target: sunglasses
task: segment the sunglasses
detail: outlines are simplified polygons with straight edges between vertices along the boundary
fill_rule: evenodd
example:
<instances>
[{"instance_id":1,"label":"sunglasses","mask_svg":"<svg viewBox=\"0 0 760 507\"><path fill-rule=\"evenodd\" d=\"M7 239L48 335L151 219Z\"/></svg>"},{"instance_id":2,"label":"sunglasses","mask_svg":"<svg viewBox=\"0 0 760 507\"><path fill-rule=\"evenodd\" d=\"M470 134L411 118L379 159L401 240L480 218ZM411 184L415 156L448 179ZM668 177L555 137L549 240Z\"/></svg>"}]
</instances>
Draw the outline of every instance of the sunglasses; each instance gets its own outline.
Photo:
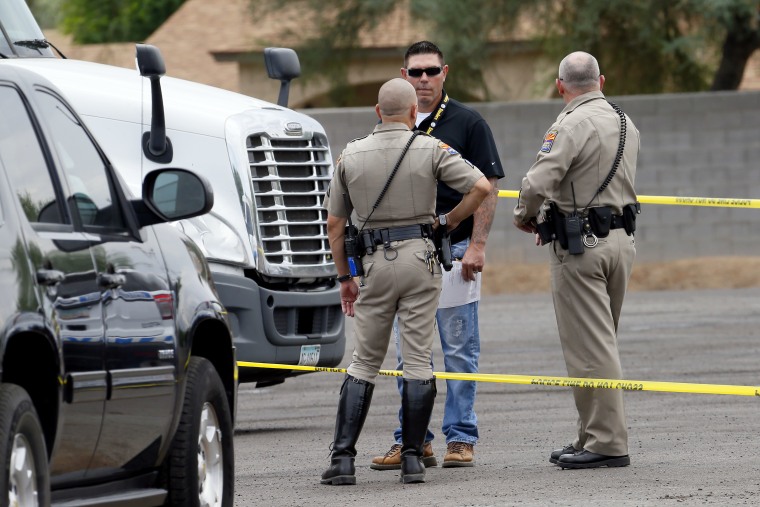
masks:
<instances>
[{"instance_id":1,"label":"sunglasses","mask_svg":"<svg viewBox=\"0 0 760 507\"><path fill-rule=\"evenodd\" d=\"M416 78L422 77L423 73L427 74L428 77L436 76L442 72L442 67L429 67L427 68L407 68L407 75L411 77Z\"/></svg>"}]
</instances>

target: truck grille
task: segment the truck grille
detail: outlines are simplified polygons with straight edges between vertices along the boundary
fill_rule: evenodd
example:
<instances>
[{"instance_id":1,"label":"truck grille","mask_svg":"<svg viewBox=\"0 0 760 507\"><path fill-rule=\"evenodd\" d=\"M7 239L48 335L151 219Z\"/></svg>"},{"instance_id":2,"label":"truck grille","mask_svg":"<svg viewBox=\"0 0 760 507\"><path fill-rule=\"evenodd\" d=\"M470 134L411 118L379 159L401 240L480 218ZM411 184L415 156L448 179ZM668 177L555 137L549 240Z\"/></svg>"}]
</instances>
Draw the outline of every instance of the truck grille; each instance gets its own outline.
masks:
<instances>
[{"instance_id":1,"label":"truck grille","mask_svg":"<svg viewBox=\"0 0 760 507\"><path fill-rule=\"evenodd\" d=\"M300 338L304 335L311 336L323 336L327 334L335 333L342 320L342 311L339 305L328 305L316 307L302 307L274 308L274 321L277 332L286 337L296 337Z\"/></svg>"},{"instance_id":2,"label":"truck grille","mask_svg":"<svg viewBox=\"0 0 760 507\"><path fill-rule=\"evenodd\" d=\"M247 148L251 181L254 192L261 243L267 263L277 265L323 265L331 262L326 227L327 214L323 207L324 197L329 183L331 162L327 159L329 152L326 137L317 135L311 139L272 139L263 133L247 137Z\"/></svg>"}]
</instances>

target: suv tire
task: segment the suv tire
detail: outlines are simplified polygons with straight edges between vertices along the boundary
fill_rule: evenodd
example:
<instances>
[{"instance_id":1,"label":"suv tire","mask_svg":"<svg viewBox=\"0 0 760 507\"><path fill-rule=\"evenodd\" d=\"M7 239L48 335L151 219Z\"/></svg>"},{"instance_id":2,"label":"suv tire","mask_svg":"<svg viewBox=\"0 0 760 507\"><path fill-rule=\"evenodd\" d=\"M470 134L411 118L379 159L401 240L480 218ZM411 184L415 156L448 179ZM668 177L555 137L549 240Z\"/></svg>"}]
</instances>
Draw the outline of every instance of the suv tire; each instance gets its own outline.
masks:
<instances>
[{"instance_id":1,"label":"suv tire","mask_svg":"<svg viewBox=\"0 0 760 507\"><path fill-rule=\"evenodd\" d=\"M0 504L27 507L50 505L50 488L47 450L40 422L33 404L27 392L19 386L5 383L0 385L0 454L3 472L0 476L0 497Z\"/></svg>"},{"instance_id":2,"label":"suv tire","mask_svg":"<svg viewBox=\"0 0 760 507\"><path fill-rule=\"evenodd\" d=\"M224 388L217 372L207 359L200 357L191 357L187 373L187 384L180 423L168 459L169 483L169 499L167 505L197 507L233 507L234 472L233 429L231 413Z\"/></svg>"}]
</instances>

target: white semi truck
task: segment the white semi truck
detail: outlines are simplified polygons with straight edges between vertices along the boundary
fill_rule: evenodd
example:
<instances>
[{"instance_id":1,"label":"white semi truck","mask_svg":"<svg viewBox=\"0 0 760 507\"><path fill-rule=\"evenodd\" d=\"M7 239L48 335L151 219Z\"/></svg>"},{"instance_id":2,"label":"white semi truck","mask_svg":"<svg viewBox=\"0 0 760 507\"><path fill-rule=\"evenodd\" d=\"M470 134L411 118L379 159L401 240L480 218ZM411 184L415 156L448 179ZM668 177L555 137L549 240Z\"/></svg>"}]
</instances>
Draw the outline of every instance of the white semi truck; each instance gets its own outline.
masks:
<instances>
[{"instance_id":1,"label":"white semi truck","mask_svg":"<svg viewBox=\"0 0 760 507\"><path fill-rule=\"evenodd\" d=\"M286 108L288 82L301 71L294 52L278 48L267 52L268 74L284 83L277 105L243 95L163 75L163 61L155 47L137 45L139 71L57 57L23 0L0 1L0 56L6 64L31 68L53 82L69 99L136 196L140 194L144 175L157 167L178 166L194 170L212 183L216 203L209 214L176 223L203 251L211 267L217 291L230 316L239 361L333 367L341 362L345 348L345 331L334 267L327 239L323 200L333 169L329 144L324 129L315 119ZM275 384L300 371L240 367L240 380L262 386Z\"/></svg>"}]
</instances>

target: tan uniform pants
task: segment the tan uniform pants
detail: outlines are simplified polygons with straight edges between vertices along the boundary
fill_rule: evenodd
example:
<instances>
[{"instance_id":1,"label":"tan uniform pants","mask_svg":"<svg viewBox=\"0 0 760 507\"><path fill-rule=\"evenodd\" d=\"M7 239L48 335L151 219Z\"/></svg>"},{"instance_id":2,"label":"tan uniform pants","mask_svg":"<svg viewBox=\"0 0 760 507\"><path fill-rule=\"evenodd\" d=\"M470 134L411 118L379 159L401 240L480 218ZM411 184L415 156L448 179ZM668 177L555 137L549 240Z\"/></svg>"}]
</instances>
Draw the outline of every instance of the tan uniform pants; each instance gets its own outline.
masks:
<instances>
[{"instance_id":1,"label":"tan uniform pants","mask_svg":"<svg viewBox=\"0 0 760 507\"><path fill-rule=\"evenodd\" d=\"M623 377L617 345L617 330L620 313L635 256L635 245L633 237L627 235L623 229L614 229L593 248L585 248L583 255L570 255L555 240L553 247L551 266L553 299L560 338L569 377L621 379ZM610 389L572 388L578 415L578 436L573 444L574 448L610 456L628 455L627 430L622 390Z\"/></svg>"},{"instance_id":2,"label":"tan uniform pants","mask_svg":"<svg viewBox=\"0 0 760 507\"><path fill-rule=\"evenodd\" d=\"M403 376L407 379L427 380L433 376L430 361L434 337L434 324L441 286L441 268L435 263L433 275L428 269L424 252L434 252L433 242L420 239L411 239L391 243L392 250L385 251L381 245L374 254L363 257L365 287L360 287L360 295L355 305L355 347L348 373L354 377L374 383L388 349L394 318L398 313L401 352L404 363Z\"/></svg>"}]
</instances>

